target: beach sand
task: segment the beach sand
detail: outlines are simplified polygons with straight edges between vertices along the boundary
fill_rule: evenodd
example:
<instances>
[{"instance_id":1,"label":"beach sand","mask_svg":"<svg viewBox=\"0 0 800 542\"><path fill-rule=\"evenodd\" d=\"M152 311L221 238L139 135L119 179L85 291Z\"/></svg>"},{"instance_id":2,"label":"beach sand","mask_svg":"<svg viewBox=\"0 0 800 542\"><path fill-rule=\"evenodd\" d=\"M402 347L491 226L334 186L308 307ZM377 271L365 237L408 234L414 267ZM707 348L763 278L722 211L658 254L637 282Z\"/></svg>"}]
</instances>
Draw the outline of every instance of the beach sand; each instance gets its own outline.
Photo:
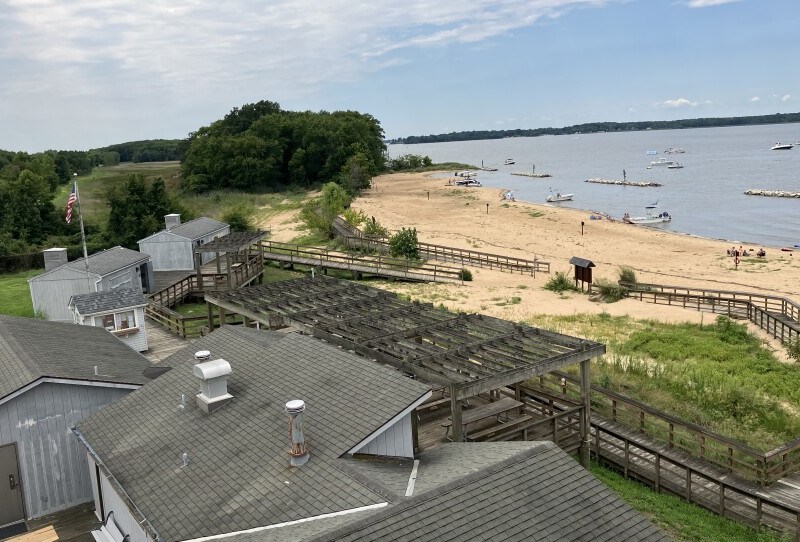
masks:
<instances>
[{"instance_id":1,"label":"beach sand","mask_svg":"<svg viewBox=\"0 0 800 542\"><path fill-rule=\"evenodd\" d=\"M405 294L416 300L442 304L451 310L479 313L516 321L543 314L559 315L604 313L673 322L710 322L715 317L695 311L626 299L616 303L600 303L581 293L556 294L542 288L557 270L573 276L570 257L577 256L594 262L593 277L618 281L619 266L633 267L639 282L708 289L746 291L797 299L800 274L800 252L783 252L778 248L766 247L767 258L744 257L737 268L725 251L733 246L731 242L707 239L609 220L590 220L590 212L534 203L502 201L500 188L449 187L444 179L436 179L427 174L404 174L376 176L371 187L351 204L392 231L414 227L421 242L530 259L536 258L550 262L552 273L533 276L478 268L472 268L473 281L462 284L424 284L382 283L381 287ZM290 241L297 233L297 224L284 217L282 221L270 220L274 241ZM761 247L746 246L748 253Z\"/></svg>"}]
</instances>

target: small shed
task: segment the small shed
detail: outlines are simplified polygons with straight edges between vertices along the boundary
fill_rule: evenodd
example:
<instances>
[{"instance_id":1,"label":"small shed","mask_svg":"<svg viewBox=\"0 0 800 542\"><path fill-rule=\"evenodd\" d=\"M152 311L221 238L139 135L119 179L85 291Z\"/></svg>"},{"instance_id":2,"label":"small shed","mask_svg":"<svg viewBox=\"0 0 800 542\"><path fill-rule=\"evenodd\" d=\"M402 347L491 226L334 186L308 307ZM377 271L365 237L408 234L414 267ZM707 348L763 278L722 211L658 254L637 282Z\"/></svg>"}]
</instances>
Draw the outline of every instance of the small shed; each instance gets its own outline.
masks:
<instances>
[{"instance_id":1,"label":"small shed","mask_svg":"<svg viewBox=\"0 0 800 542\"><path fill-rule=\"evenodd\" d=\"M15 523L60 511L92 500L94 475L87 466L86 452L70 430L75 424L122 398L149 381L143 373L150 365L146 358L124 345L105 331L94 327L0 315L0 468L5 486L0 514L3 523Z\"/></svg>"},{"instance_id":2,"label":"small shed","mask_svg":"<svg viewBox=\"0 0 800 542\"><path fill-rule=\"evenodd\" d=\"M93 254L86 261L82 258L66 263L66 249L57 249L62 257L52 249L46 251L46 265L49 261L57 263L46 268L44 273L28 279L34 311L45 319L54 321L73 322L73 315L69 308L69 300L74 295L105 291L111 291L121 288L132 288L149 293L152 282L152 264L149 256L120 246Z\"/></svg>"},{"instance_id":3,"label":"small shed","mask_svg":"<svg viewBox=\"0 0 800 542\"><path fill-rule=\"evenodd\" d=\"M584 288L584 283L588 283L588 291L591 292L592 278L592 269L596 265L589 260L578 257L572 257L569 263L574 266L575 271L574 275L576 288L580 282L581 292Z\"/></svg>"},{"instance_id":4,"label":"small shed","mask_svg":"<svg viewBox=\"0 0 800 542\"><path fill-rule=\"evenodd\" d=\"M148 255L152 258L154 271L192 271L196 269L194 254L195 248L199 247L229 233L231 227L227 224L207 217L203 217L181 224L179 214L165 215L166 228L138 242L140 252ZM214 258L214 253L203 253L201 265Z\"/></svg>"},{"instance_id":5,"label":"small shed","mask_svg":"<svg viewBox=\"0 0 800 542\"><path fill-rule=\"evenodd\" d=\"M73 314L75 324L86 325L104 328L134 350L141 352L148 350L146 323L144 309L148 303L141 291L131 288L121 288L113 291L74 295L70 300L69 307Z\"/></svg>"}]
</instances>

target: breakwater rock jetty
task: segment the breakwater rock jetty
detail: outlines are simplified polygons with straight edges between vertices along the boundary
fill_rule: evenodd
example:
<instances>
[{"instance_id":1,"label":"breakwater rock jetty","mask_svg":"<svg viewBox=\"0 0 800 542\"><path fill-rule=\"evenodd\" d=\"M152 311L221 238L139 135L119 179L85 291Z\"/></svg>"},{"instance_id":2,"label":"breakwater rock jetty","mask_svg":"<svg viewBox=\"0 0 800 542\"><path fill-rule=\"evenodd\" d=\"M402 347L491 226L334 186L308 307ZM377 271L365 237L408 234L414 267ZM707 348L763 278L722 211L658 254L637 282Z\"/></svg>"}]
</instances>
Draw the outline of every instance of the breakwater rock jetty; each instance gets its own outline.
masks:
<instances>
[{"instance_id":1,"label":"breakwater rock jetty","mask_svg":"<svg viewBox=\"0 0 800 542\"><path fill-rule=\"evenodd\" d=\"M584 181L588 183L604 184L624 186L645 187L659 187L663 184L652 182L642 182L622 180L611 179L595 178L591 178Z\"/></svg>"},{"instance_id":2,"label":"breakwater rock jetty","mask_svg":"<svg viewBox=\"0 0 800 542\"><path fill-rule=\"evenodd\" d=\"M743 193L747 195L763 196L772 197L795 198L800 198L800 192L795 192L779 190L753 189L748 189Z\"/></svg>"},{"instance_id":3,"label":"breakwater rock jetty","mask_svg":"<svg viewBox=\"0 0 800 542\"><path fill-rule=\"evenodd\" d=\"M509 174L517 176L522 176L536 178L547 178L553 176L550 174L544 173L522 172L512 172Z\"/></svg>"}]
</instances>

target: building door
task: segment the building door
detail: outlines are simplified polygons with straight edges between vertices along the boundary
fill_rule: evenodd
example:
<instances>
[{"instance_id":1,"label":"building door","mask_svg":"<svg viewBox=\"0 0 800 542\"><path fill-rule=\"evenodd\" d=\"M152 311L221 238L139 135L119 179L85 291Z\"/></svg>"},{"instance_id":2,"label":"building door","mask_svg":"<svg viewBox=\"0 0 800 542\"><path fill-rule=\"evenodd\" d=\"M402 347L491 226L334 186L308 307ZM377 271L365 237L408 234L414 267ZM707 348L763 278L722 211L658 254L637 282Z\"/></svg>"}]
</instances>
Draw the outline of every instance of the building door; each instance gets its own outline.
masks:
<instances>
[{"instance_id":1,"label":"building door","mask_svg":"<svg viewBox=\"0 0 800 542\"><path fill-rule=\"evenodd\" d=\"M0 526L19 522L25 519L23 503L22 491L19 479L19 472L17 460L16 445L10 444L0 447L0 488Z\"/></svg>"}]
</instances>

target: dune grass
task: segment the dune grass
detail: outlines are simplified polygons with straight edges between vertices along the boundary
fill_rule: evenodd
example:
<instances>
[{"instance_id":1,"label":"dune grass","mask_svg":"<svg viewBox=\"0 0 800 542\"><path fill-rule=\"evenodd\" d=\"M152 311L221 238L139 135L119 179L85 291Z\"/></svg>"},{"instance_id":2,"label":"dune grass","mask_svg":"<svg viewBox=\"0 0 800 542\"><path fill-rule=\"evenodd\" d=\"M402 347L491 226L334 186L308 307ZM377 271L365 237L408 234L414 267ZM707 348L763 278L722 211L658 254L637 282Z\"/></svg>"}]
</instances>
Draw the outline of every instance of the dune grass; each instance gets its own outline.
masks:
<instances>
[{"instance_id":1,"label":"dune grass","mask_svg":"<svg viewBox=\"0 0 800 542\"><path fill-rule=\"evenodd\" d=\"M758 449L769 450L795 438L800 432L800 367L778 361L745 326L722 316L710 324L669 324L600 314L557 317L540 317L527 322L534 325L596 340L607 344L607 354L593 362L593 381L601 385L721 434L734 438Z\"/></svg>"}]
</instances>

